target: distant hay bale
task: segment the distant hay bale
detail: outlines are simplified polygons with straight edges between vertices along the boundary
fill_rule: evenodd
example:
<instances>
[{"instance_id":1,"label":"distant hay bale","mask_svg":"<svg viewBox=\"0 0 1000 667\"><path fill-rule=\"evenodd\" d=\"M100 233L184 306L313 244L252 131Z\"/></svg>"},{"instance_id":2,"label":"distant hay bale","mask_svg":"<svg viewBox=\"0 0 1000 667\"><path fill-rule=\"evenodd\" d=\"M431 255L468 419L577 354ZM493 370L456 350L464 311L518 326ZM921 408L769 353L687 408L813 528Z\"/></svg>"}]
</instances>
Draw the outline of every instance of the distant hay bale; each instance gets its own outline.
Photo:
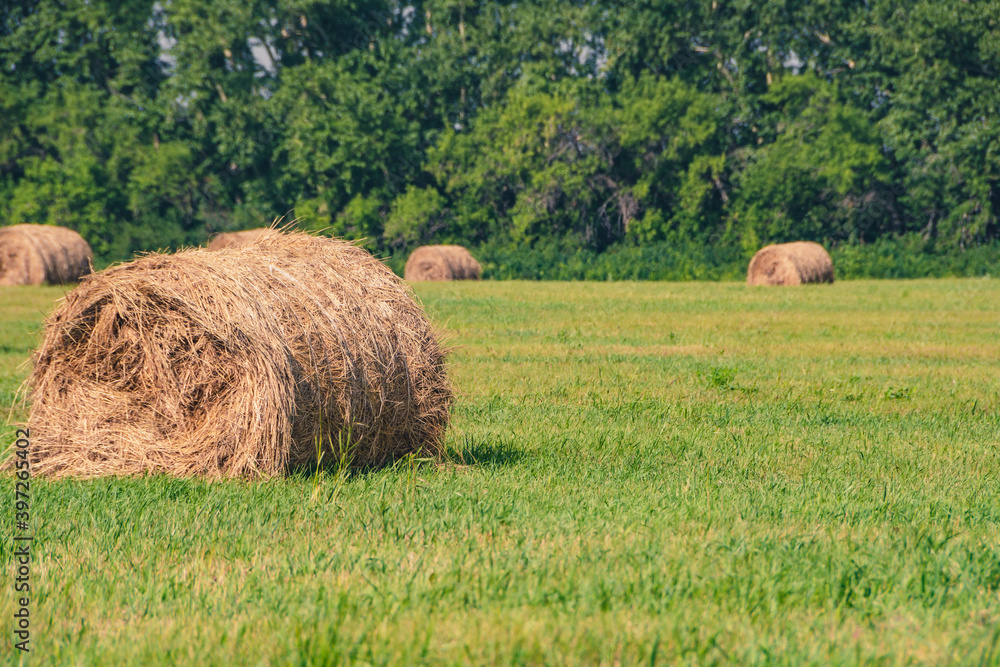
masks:
<instances>
[{"instance_id":1,"label":"distant hay bale","mask_svg":"<svg viewBox=\"0 0 1000 667\"><path fill-rule=\"evenodd\" d=\"M404 275L406 280L413 281L477 280L481 278L482 267L465 247L453 245L430 245L417 248L410 256L405 264Z\"/></svg>"},{"instance_id":2,"label":"distant hay bale","mask_svg":"<svg viewBox=\"0 0 1000 667\"><path fill-rule=\"evenodd\" d=\"M362 248L337 240L270 230L254 244L212 252L198 248L171 255L153 254L85 278L47 321L28 386L31 398L32 469L39 474L82 477L155 473L217 477L269 477L297 465L315 463L320 444L323 463L336 463L346 451L353 465L381 464L406 453L439 454L453 396L446 379L445 356L423 311L404 282Z\"/></svg>"},{"instance_id":3,"label":"distant hay bale","mask_svg":"<svg viewBox=\"0 0 1000 667\"><path fill-rule=\"evenodd\" d=\"M240 246L252 243L263 236L270 230L267 228L258 228L254 229L241 231L220 233L213 237L208 246L208 249L214 251L229 247Z\"/></svg>"},{"instance_id":4,"label":"distant hay bale","mask_svg":"<svg viewBox=\"0 0 1000 667\"><path fill-rule=\"evenodd\" d=\"M821 245L811 242L793 242L766 246L756 253L749 264L747 279L747 285L797 285L807 283L834 282L834 270L831 257Z\"/></svg>"},{"instance_id":5,"label":"distant hay bale","mask_svg":"<svg viewBox=\"0 0 1000 667\"><path fill-rule=\"evenodd\" d=\"M76 232L67 228L49 225L29 224L19 224L0 228L0 286L58 284L75 282L91 272L92 251L86 241Z\"/></svg>"}]
</instances>

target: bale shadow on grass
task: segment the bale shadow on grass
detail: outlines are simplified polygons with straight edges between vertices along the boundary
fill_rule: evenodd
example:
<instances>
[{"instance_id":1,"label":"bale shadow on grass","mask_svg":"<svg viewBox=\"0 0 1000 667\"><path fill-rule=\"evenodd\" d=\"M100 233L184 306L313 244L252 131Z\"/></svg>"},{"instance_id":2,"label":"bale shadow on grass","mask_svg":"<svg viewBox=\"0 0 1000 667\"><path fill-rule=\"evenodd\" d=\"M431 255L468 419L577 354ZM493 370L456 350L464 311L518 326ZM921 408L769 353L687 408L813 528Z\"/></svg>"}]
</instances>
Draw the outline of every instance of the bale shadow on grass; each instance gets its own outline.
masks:
<instances>
[{"instance_id":1,"label":"bale shadow on grass","mask_svg":"<svg viewBox=\"0 0 1000 667\"><path fill-rule=\"evenodd\" d=\"M526 452L514 444L513 440L500 437L479 440L467 437L460 442L447 447L440 460L418 456L397 458L379 465L349 466L344 467L333 457L319 465L319 472L326 476L335 476L345 471L351 477L356 478L399 466L414 465L420 466L441 464L460 466L492 466L496 467L514 465L526 456ZM317 465L302 464L290 468L287 473L288 479L313 479L317 473Z\"/></svg>"},{"instance_id":2,"label":"bale shadow on grass","mask_svg":"<svg viewBox=\"0 0 1000 667\"><path fill-rule=\"evenodd\" d=\"M368 464L360 465L354 464L342 465L340 461L332 457L318 466L314 463L303 463L289 467L284 477L294 480L314 480L318 473L324 479L331 479L340 477L356 479L384 471L404 466L414 466L433 465L435 459L412 456L403 456L377 464Z\"/></svg>"},{"instance_id":3,"label":"bale shadow on grass","mask_svg":"<svg viewBox=\"0 0 1000 667\"><path fill-rule=\"evenodd\" d=\"M445 456L446 460L459 465L501 466L515 465L525 457L526 452L514 444L513 440L499 437L481 440L466 438L460 445L449 448Z\"/></svg>"}]
</instances>

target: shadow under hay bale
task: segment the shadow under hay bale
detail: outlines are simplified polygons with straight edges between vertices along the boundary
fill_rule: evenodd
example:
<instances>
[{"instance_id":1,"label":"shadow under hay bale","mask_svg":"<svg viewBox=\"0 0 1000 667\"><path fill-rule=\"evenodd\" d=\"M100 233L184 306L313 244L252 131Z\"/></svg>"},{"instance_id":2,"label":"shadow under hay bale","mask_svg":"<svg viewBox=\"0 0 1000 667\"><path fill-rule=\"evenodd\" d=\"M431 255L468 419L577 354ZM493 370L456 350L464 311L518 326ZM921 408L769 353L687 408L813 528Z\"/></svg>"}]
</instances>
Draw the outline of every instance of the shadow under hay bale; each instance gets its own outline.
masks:
<instances>
[{"instance_id":1,"label":"shadow under hay bale","mask_svg":"<svg viewBox=\"0 0 1000 667\"><path fill-rule=\"evenodd\" d=\"M0 286L58 284L75 282L91 272L92 251L89 245L78 233L67 228L49 225L19 224L0 228Z\"/></svg>"},{"instance_id":2,"label":"shadow under hay bale","mask_svg":"<svg viewBox=\"0 0 1000 667\"><path fill-rule=\"evenodd\" d=\"M794 242L767 246L759 250L751 260L748 270L747 285L798 285L808 283L834 283L834 270L831 257L821 245L811 242Z\"/></svg>"},{"instance_id":3,"label":"shadow under hay bale","mask_svg":"<svg viewBox=\"0 0 1000 667\"><path fill-rule=\"evenodd\" d=\"M171 255L150 255L86 278L48 320L28 385L31 395L32 469L39 474L80 477L158 472L181 476L264 477L280 474L294 466L315 463L320 442L324 464L336 464L346 451L353 465L377 465L409 453L439 454L453 396L446 379L445 356L424 313L405 283L363 249L339 240L270 231L252 245L211 252L200 248Z\"/></svg>"},{"instance_id":4,"label":"shadow under hay bale","mask_svg":"<svg viewBox=\"0 0 1000 667\"><path fill-rule=\"evenodd\" d=\"M249 244L263 237L267 232L272 231L268 228L259 228L255 229L241 231L220 233L213 237L207 246L209 250L215 251L224 248L241 246Z\"/></svg>"},{"instance_id":5,"label":"shadow under hay bale","mask_svg":"<svg viewBox=\"0 0 1000 667\"><path fill-rule=\"evenodd\" d=\"M404 268L405 280L414 281L478 280L481 276L482 267L465 247L451 245L431 245L418 247L409 257Z\"/></svg>"}]
</instances>

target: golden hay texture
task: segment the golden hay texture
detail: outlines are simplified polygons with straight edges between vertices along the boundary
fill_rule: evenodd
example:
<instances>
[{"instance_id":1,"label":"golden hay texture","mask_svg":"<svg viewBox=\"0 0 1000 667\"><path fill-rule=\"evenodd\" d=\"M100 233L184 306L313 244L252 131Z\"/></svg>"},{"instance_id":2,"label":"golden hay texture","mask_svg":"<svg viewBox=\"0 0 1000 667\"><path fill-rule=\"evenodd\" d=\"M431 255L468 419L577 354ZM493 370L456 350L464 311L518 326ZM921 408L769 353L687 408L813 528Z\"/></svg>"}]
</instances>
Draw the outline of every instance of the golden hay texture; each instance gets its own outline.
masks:
<instances>
[{"instance_id":1,"label":"golden hay texture","mask_svg":"<svg viewBox=\"0 0 1000 667\"><path fill-rule=\"evenodd\" d=\"M342 241L270 230L254 244L212 252L200 248L171 255L153 254L90 276L71 292L47 322L28 385L32 401L30 417L33 471L58 476L128 475L148 472L215 477L268 477L317 460L317 442L323 442L323 463L337 463L346 449L353 465L381 464L407 453L439 454L452 400L445 369L445 356L423 311L405 283L363 249Z\"/></svg>"},{"instance_id":2,"label":"golden hay texture","mask_svg":"<svg viewBox=\"0 0 1000 667\"><path fill-rule=\"evenodd\" d=\"M813 242L793 242L766 246L756 253L749 264L747 279L747 285L798 285L806 283L832 283L834 279L834 271L831 257L823 247Z\"/></svg>"},{"instance_id":3,"label":"golden hay texture","mask_svg":"<svg viewBox=\"0 0 1000 667\"><path fill-rule=\"evenodd\" d=\"M431 245L418 247L410 256L405 264L404 275L406 280L414 281L478 280L481 276L482 268L466 248L454 245Z\"/></svg>"},{"instance_id":4,"label":"golden hay texture","mask_svg":"<svg viewBox=\"0 0 1000 667\"><path fill-rule=\"evenodd\" d=\"M56 284L75 282L91 272L92 251L86 241L76 232L67 228L48 225L20 224L0 228L0 286Z\"/></svg>"},{"instance_id":5,"label":"golden hay texture","mask_svg":"<svg viewBox=\"0 0 1000 667\"><path fill-rule=\"evenodd\" d=\"M208 246L208 249L213 251L228 247L245 245L253 242L262 237L270 229L266 228L253 229L241 231L220 233L213 237Z\"/></svg>"}]
</instances>

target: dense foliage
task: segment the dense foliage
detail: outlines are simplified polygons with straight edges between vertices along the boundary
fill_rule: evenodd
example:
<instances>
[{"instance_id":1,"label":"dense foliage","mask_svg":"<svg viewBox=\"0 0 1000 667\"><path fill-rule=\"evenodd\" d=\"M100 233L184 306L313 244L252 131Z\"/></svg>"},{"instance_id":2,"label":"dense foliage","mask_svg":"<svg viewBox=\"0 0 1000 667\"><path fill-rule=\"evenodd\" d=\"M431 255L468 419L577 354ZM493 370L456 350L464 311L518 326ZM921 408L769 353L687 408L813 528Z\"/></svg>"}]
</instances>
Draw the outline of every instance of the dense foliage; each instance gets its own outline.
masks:
<instances>
[{"instance_id":1,"label":"dense foliage","mask_svg":"<svg viewBox=\"0 0 1000 667\"><path fill-rule=\"evenodd\" d=\"M399 257L421 242L459 242L481 248L499 275L584 277L593 273L655 277L671 271L628 269L633 263L668 261L692 277L722 275L765 242L807 239L871 259L853 248L873 245L954 257L1000 238L1000 2L978 0L764 1L510 2L355 0L158 0L31 0L0 5L0 214L5 223L48 222L80 230L105 263L138 251L203 242L210 233L257 226L279 216L299 217L309 227L352 238L369 238L374 250ZM577 255L585 270L560 272L544 266L546 257Z\"/></svg>"}]
</instances>

